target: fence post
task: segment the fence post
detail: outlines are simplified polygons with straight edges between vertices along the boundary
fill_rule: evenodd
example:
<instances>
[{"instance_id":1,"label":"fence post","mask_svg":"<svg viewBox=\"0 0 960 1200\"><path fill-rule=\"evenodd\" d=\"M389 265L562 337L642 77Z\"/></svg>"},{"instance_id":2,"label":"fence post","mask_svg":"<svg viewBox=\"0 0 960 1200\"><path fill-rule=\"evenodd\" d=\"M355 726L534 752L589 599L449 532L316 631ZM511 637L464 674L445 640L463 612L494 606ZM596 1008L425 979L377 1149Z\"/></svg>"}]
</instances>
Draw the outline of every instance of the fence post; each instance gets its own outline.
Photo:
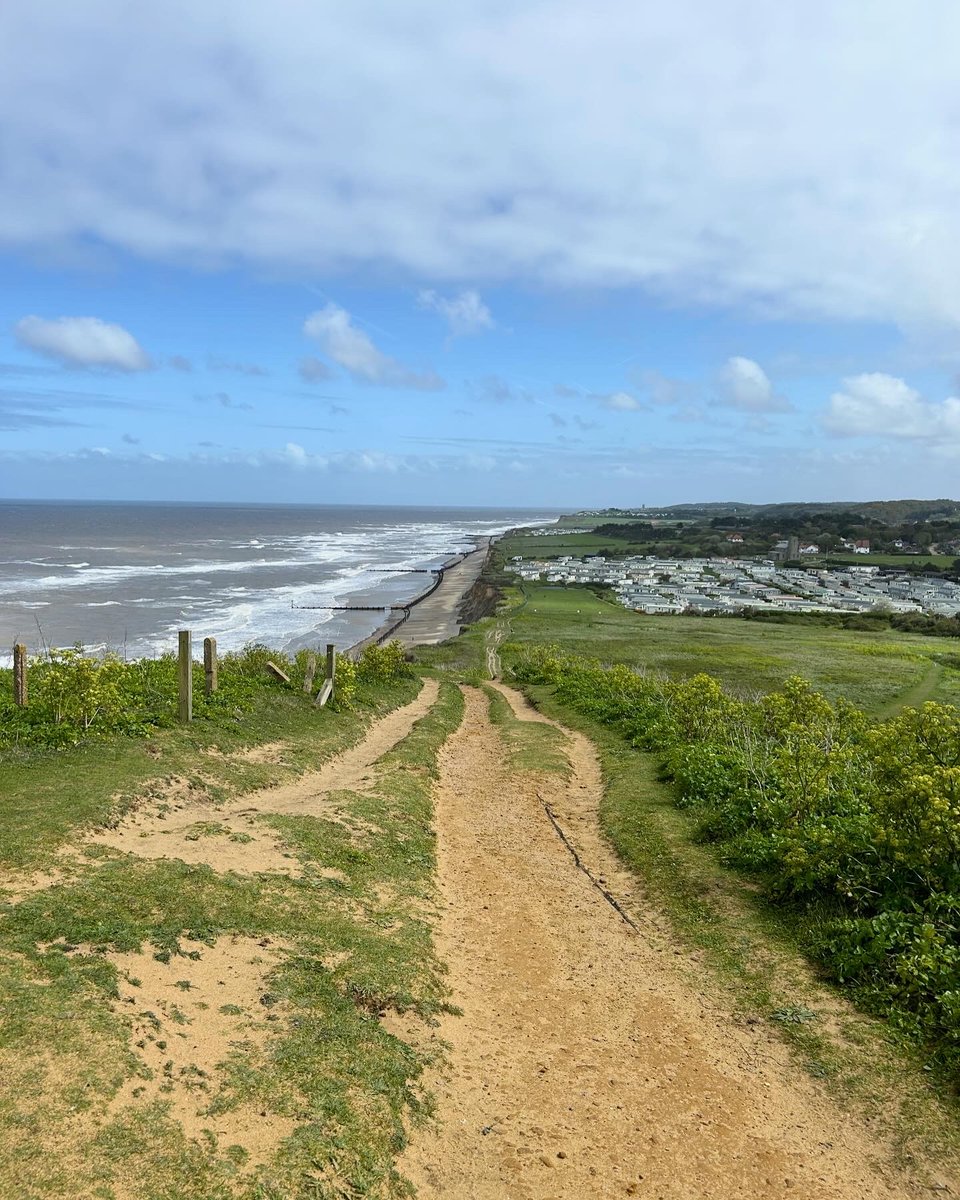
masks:
<instances>
[{"instance_id":1,"label":"fence post","mask_svg":"<svg viewBox=\"0 0 960 1200\"><path fill-rule=\"evenodd\" d=\"M306 658L306 662L303 687L303 692L308 695L312 693L313 683L317 667L317 656L314 652L309 652Z\"/></svg>"},{"instance_id":2,"label":"fence post","mask_svg":"<svg viewBox=\"0 0 960 1200\"><path fill-rule=\"evenodd\" d=\"M326 651L326 672L325 679L314 701L315 706L324 707L333 695L336 663L336 649L334 644L327 644Z\"/></svg>"},{"instance_id":3,"label":"fence post","mask_svg":"<svg viewBox=\"0 0 960 1200\"><path fill-rule=\"evenodd\" d=\"M335 677L336 659L336 648L334 644L327 644L326 649L326 680L330 682L331 686L331 692L332 694Z\"/></svg>"},{"instance_id":4,"label":"fence post","mask_svg":"<svg viewBox=\"0 0 960 1200\"><path fill-rule=\"evenodd\" d=\"M192 719L192 646L191 631L181 629L178 633L178 671L179 693L178 714L179 720L183 723L189 723Z\"/></svg>"},{"instance_id":5,"label":"fence post","mask_svg":"<svg viewBox=\"0 0 960 1200\"><path fill-rule=\"evenodd\" d=\"M218 667L216 638L206 637L203 644L204 651L205 695L209 697L218 690Z\"/></svg>"},{"instance_id":6,"label":"fence post","mask_svg":"<svg viewBox=\"0 0 960 1200\"><path fill-rule=\"evenodd\" d=\"M24 644L18 643L13 646L13 672L14 702L17 707L27 707L28 697L27 664L27 650Z\"/></svg>"}]
</instances>

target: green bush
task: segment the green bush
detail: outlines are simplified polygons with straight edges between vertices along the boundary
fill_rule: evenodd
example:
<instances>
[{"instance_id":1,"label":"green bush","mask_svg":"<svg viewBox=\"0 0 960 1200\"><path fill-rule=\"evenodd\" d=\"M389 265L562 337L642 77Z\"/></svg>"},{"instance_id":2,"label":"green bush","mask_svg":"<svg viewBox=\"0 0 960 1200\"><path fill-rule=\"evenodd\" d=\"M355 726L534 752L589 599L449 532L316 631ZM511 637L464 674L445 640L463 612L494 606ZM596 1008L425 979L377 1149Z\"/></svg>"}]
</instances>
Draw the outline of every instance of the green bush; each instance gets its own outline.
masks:
<instances>
[{"instance_id":1,"label":"green bush","mask_svg":"<svg viewBox=\"0 0 960 1200\"><path fill-rule=\"evenodd\" d=\"M385 682L411 676L412 671L406 660L402 644L398 641L392 641L384 645L370 645L365 648L357 661L357 678L365 682Z\"/></svg>"},{"instance_id":2,"label":"green bush","mask_svg":"<svg viewBox=\"0 0 960 1200\"><path fill-rule=\"evenodd\" d=\"M68 649L54 649L29 661L29 704L21 709L13 704L11 670L0 670L0 750L36 746L59 748L90 739L121 735L141 736L176 722L178 706L178 663L175 654L127 662L114 655L91 656L79 646ZM290 677L295 693L301 696L308 652L303 650L293 658L255 642L238 651L219 655L218 691L209 697L204 694L204 672L201 662L193 662L193 708L195 720L233 720L271 693L289 689L266 670L271 661ZM357 665L345 658L339 659L334 706L351 705L361 684L387 683L410 673L401 646L395 644L365 652Z\"/></svg>"}]
</instances>

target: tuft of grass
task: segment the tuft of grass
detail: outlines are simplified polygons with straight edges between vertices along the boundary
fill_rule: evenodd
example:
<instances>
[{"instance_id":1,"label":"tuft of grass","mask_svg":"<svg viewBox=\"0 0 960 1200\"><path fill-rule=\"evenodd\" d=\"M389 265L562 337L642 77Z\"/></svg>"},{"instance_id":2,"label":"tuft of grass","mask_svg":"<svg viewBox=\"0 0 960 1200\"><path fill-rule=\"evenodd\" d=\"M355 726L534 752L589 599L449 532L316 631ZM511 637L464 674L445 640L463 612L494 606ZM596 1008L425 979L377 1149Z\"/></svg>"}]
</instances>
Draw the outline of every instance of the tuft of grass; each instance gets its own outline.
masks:
<instances>
[{"instance_id":1,"label":"tuft of grass","mask_svg":"<svg viewBox=\"0 0 960 1200\"><path fill-rule=\"evenodd\" d=\"M523 721L517 718L505 697L494 688L485 685L484 690L487 696L491 723L497 728L505 748L511 769L521 772L544 772L570 775L570 762L564 751L566 740L562 732L552 725L533 721Z\"/></svg>"}]
</instances>

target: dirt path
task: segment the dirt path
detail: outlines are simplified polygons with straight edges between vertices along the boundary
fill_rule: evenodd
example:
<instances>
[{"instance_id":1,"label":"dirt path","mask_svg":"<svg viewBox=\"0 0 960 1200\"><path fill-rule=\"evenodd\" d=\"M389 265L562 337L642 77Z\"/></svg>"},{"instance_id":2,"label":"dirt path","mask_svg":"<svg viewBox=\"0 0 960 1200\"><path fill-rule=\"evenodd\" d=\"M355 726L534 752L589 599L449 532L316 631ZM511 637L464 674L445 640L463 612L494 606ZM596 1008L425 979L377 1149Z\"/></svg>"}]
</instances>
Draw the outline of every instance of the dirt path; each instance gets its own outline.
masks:
<instances>
[{"instance_id":1,"label":"dirt path","mask_svg":"<svg viewBox=\"0 0 960 1200\"><path fill-rule=\"evenodd\" d=\"M570 741L573 778L511 776L482 692L467 688L467 718L444 748L436 797L440 885L445 909L437 940L460 1016L445 1017L441 1034L451 1045L450 1063L436 1083L439 1122L416 1133L400 1164L424 1200L564 1200L568 1197L748 1198L787 1197L833 1200L921 1194L882 1167L868 1134L835 1108L815 1082L800 1074L777 1039L764 1026L744 1026L690 985L658 916L647 908L603 842L596 821L601 775L589 741L576 735ZM502 687L520 716L532 716L521 698ZM622 899L629 925L604 893ZM571 846L594 878L577 867Z\"/></svg>"},{"instance_id":2,"label":"dirt path","mask_svg":"<svg viewBox=\"0 0 960 1200\"><path fill-rule=\"evenodd\" d=\"M284 848L276 832L260 819L267 814L333 814L329 793L341 790L360 790L371 781L373 764L403 739L435 702L440 685L434 680L426 680L415 700L377 720L355 746L293 782L251 793L219 804L182 786L152 803L140 804L114 828L100 830L89 838L89 842L148 858L172 858L245 874L276 872L294 875L301 873L297 860Z\"/></svg>"}]
</instances>

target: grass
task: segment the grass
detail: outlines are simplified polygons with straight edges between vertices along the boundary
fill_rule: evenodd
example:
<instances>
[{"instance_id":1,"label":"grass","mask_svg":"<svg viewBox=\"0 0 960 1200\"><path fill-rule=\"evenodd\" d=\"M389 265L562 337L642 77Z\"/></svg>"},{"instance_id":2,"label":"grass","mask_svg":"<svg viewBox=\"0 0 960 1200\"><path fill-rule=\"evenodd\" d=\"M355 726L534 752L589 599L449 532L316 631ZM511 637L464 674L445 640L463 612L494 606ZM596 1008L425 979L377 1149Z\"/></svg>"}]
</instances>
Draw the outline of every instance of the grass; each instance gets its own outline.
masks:
<instances>
[{"instance_id":1,"label":"grass","mask_svg":"<svg viewBox=\"0 0 960 1200\"><path fill-rule=\"evenodd\" d=\"M430 792L437 750L462 717L462 695L448 683L428 715L379 763L368 791L335 793L331 816L275 814L268 820L301 867L303 876L223 874L207 866L109 852L91 860L76 877L5 905L0 914L0 1130L0 1194L21 1197L113 1197L119 1190L151 1200L297 1200L301 1197L406 1195L393 1163L405 1137L403 1118L426 1111L427 1101L417 1080L435 1051L412 1045L387 1031L379 1017L384 1011L412 1011L429 1021L445 1006L445 990L424 913L432 901L434 856ZM110 953L144 949L162 961L177 961L187 939L210 944L223 937L245 937L287 946L260 1002L281 1013L263 1049L230 1054L211 1104L216 1112L243 1106L296 1121L296 1128L265 1167L245 1170L243 1152L211 1141L189 1141L161 1098L134 1109L111 1110L110 1099L138 1069L123 1016L114 1010L119 980ZM249 769L287 779L358 737L357 714L312 713L302 726L294 714L259 713L235 731L235 746L286 734L284 757L295 766L249 764ZM59 840L110 811L108 768L88 774L86 752L66 752L73 788L61 790L62 816L48 819L43 837L13 839L4 852L19 865L44 863ZM210 740L203 730L187 730L158 738L164 770L183 767ZM157 772L144 747L113 747L129 787ZM227 795L254 782L214 757L204 771ZM410 698L417 686L412 681L368 698L369 714ZM42 757L16 765L25 776L46 779L56 766Z\"/></svg>"},{"instance_id":2,"label":"grass","mask_svg":"<svg viewBox=\"0 0 960 1200\"><path fill-rule=\"evenodd\" d=\"M508 558L519 555L525 558L538 559L555 558L566 555L577 556L597 554L622 555L648 552L640 546L622 539L599 536L593 533L560 533L540 536L520 534L503 539L499 544L500 551Z\"/></svg>"},{"instance_id":3,"label":"grass","mask_svg":"<svg viewBox=\"0 0 960 1200\"><path fill-rule=\"evenodd\" d=\"M832 553L822 556L824 562L863 566L891 566L906 570L911 567L920 567L931 565L941 569L951 568L957 559L957 555L923 554L894 554L872 553L867 555Z\"/></svg>"},{"instance_id":4,"label":"grass","mask_svg":"<svg viewBox=\"0 0 960 1200\"><path fill-rule=\"evenodd\" d=\"M931 665L945 652L944 641L891 631L867 632L753 622L737 618L658 617L636 614L585 589L529 585L524 590L525 602L509 613L509 643L549 642L558 644L563 650L608 662L618 662L683 677L706 671L732 689L747 694L776 690L789 675L800 674L832 699L843 696L869 713L879 713L895 705L900 697L928 677ZM937 674L934 688L925 698L960 704L960 670L945 665ZM462 658L470 646L461 649Z\"/></svg>"},{"instance_id":5,"label":"grass","mask_svg":"<svg viewBox=\"0 0 960 1200\"><path fill-rule=\"evenodd\" d=\"M506 752L508 762L512 770L519 772L540 772L570 774L570 764L564 750L565 738L561 731L552 725L545 723L518 719L504 696L494 688L486 687L491 722L498 730Z\"/></svg>"},{"instance_id":6,"label":"grass","mask_svg":"<svg viewBox=\"0 0 960 1200\"><path fill-rule=\"evenodd\" d=\"M267 689L250 710L228 724L197 721L188 726L158 731L152 738L114 738L62 750L35 750L0 755L0 868L34 869L50 862L60 846L78 831L116 820L138 796L174 777L186 778L214 797L226 787L235 794L296 777L358 740L368 721L413 697L416 685L411 679L395 685L364 688L355 710L337 711L329 707L320 714L305 696L278 687ZM283 764L231 761L230 754L283 740Z\"/></svg>"}]
</instances>

